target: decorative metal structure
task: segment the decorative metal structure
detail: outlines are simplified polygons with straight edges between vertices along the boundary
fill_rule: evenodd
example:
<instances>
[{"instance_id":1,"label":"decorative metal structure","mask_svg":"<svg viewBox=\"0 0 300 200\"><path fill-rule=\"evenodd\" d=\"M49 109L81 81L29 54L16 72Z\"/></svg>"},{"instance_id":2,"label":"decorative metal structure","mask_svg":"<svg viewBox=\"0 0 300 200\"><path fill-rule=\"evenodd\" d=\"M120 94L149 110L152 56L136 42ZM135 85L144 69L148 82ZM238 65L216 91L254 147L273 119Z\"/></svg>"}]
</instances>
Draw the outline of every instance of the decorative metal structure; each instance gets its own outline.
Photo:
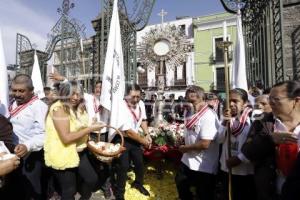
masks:
<instances>
[{"instance_id":1,"label":"decorative metal structure","mask_svg":"<svg viewBox=\"0 0 300 200\"><path fill-rule=\"evenodd\" d=\"M247 77L250 85L261 85L267 88L278 82L284 81L286 78L283 53L283 42L282 19L282 0L221 0L222 3L225 9L229 12L236 13L238 3L243 3L242 9L243 29L245 38L246 54Z\"/></svg>"},{"instance_id":2,"label":"decorative metal structure","mask_svg":"<svg viewBox=\"0 0 300 200\"><path fill-rule=\"evenodd\" d=\"M16 62L15 66L18 73L24 73L30 75L32 72L32 68L34 61L34 52L36 51L39 61L39 66L41 66L42 79L45 80L46 78L46 68L47 64L43 59L46 55L46 53L42 51L38 50L35 49L34 45L32 45L28 37L19 33L17 33L16 40Z\"/></svg>"},{"instance_id":3,"label":"decorative metal structure","mask_svg":"<svg viewBox=\"0 0 300 200\"><path fill-rule=\"evenodd\" d=\"M136 77L135 75L137 66L136 65L136 32L143 29L148 22L155 0L119 0L119 13L120 19L121 31L124 59L125 68L124 69L126 80L134 82ZM109 29L112 10L113 0L101 0L101 12L97 18L92 21L96 34L93 38L93 47L94 51L93 58L93 67L94 65L93 73L98 74L102 74L104 66L104 61L106 52L108 36Z\"/></svg>"},{"instance_id":4,"label":"decorative metal structure","mask_svg":"<svg viewBox=\"0 0 300 200\"><path fill-rule=\"evenodd\" d=\"M32 45L28 37L26 37L26 36L19 33L17 33L16 40L16 65L19 66L20 66L21 58L20 53L23 52L33 49L32 46Z\"/></svg>"},{"instance_id":5,"label":"decorative metal structure","mask_svg":"<svg viewBox=\"0 0 300 200\"><path fill-rule=\"evenodd\" d=\"M159 70L157 79L158 97L155 107L156 115L154 125L160 124L159 122L163 121L163 113L162 113L164 105L163 100L163 96L165 88L165 79L166 73L165 67L168 66L174 71L176 66L182 65L186 61L187 53L191 51L192 46L188 40L187 36L182 32L182 30L174 25L168 25L164 26L163 23L164 11L162 10L161 14L162 20L162 24L150 30L143 38L142 42L139 45L138 43L139 61L143 67L149 68L150 71Z\"/></svg>"},{"instance_id":6,"label":"decorative metal structure","mask_svg":"<svg viewBox=\"0 0 300 200\"><path fill-rule=\"evenodd\" d=\"M81 66L77 66L74 62L73 66L66 66L65 62L66 56L65 48L67 44L73 44L75 49L77 57L79 61L81 58L80 53L77 52L80 52L80 43L81 39L86 39L85 32L85 26L81 24L78 20L69 17L69 13L72 8L76 5L68 0L64 0L61 8L58 8L57 11L61 16L60 18L51 30L51 33L48 34L48 40L45 52L47 53L47 57L44 58L45 61L49 60L52 56L54 50L58 43L60 43L60 54L59 58L61 63L58 70L61 74L68 77L78 75L82 71L86 71L85 69L81 70L80 69Z\"/></svg>"},{"instance_id":7,"label":"decorative metal structure","mask_svg":"<svg viewBox=\"0 0 300 200\"><path fill-rule=\"evenodd\" d=\"M70 10L76 5L68 0L63 0L62 7L57 9L57 11L61 16L48 35L48 41L44 52L37 50L37 52L39 59L43 80L46 81L47 65L47 61L51 59L52 55L58 44L60 45L60 56L59 54L60 65L58 66L58 70L60 73L68 78L76 76L84 72L89 70L85 68L84 62L75 62L66 64L66 46L72 45L74 52L75 57L77 57L77 60L82 60L82 55L80 49L80 43L81 39L85 39L85 26L81 24L78 20L69 17ZM34 50L29 39L25 36L19 33L17 34L16 51L16 63L20 68L25 67L25 73L31 73L31 68L33 61L33 54ZM87 87L86 83L84 87Z\"/></svg>"},{"instance_id":8,"label":"decorative metal structure","mask_svg":"<svg viewBox=\"0 0 300 200\"><path fill-rule=\"evenodd\" d=\"M139 61L141 65L154 70L157 65L162 60L166 66L170 67L174 70L176 66L183 64L186 61L187 53L191 51L192 46L188 40L187 36L177 27L174 25L168 25L164 26L159 26L150 30L143 38L143 40L138 46L139 57Z\"/></svg>"}]
</instances>

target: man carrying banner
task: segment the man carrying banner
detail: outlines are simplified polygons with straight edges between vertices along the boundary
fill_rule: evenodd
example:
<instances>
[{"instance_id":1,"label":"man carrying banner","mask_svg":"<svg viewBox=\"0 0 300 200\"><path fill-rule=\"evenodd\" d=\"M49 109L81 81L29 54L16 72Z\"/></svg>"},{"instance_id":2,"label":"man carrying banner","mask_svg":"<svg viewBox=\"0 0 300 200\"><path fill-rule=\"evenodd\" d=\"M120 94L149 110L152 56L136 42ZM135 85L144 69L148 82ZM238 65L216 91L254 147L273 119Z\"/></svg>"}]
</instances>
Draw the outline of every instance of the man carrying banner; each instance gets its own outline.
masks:
<instances>
[{"instance_id":1,"label":"man carrying banner","mask_svg":"<svg viewBox=\"0 0 300 200\"><path fill-rule=\"evenodd\" d=\"M42 196L42 186L41 179L44 162L42 149L44 142L44 125L45 117L48 109L47 105L35 96L33 92L33 84L31 79L28 75L20 74L13 79L11 87L12 94L15 100L9 108L10 114L10 120L13 126L13 130L16 136L15 141L16 145L14 152L17 156L21 158L21 165L15 173L12 193L9 199L44 199Z\"/></svg>"},{"instance_id":2,"label":"man carrying banner","mask_svg":"<svg viewBox=\"0 0 300 200\"><path fill-rule=\"evenodd\" d=\"M195 86L190 86L186 91L186 97L188 102L192 103L195 112L189 117L185 119L186 123L185 136L185 145L180 146L179 149L183 154L180 167L175 178L178 193L181 200L188 200L193 199L190 189L191 185L196 187L196 191L197 199L214 200L215 175L217 172L218 161L219 145L214 141L217 134L218 126L219 123L217 115L209 108L205 101L205 96L204 91L201 87Z\"/></svg>"}]
</instances>

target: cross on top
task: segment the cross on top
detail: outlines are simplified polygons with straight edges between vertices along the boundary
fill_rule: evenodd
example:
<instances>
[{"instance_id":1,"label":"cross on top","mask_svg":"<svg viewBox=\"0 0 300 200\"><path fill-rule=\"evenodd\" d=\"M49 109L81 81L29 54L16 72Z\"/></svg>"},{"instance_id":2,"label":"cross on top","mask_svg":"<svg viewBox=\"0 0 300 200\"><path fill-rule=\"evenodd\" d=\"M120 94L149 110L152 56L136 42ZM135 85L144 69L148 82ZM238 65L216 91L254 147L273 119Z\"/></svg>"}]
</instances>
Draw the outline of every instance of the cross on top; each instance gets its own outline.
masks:
<instances>
[{"instance_id":1,"label":"cross on top","mask_svg":"<svg viewBox=\"0 0 300 200\"><path fill-rule=\"evenodd\" d=\"M165 12L163 8L160 13L157 14L160 16L161 16L161 24L165 23L164 22L164 15L165 17L168 13L166 11Z\"/></svg>"}]
</instances>

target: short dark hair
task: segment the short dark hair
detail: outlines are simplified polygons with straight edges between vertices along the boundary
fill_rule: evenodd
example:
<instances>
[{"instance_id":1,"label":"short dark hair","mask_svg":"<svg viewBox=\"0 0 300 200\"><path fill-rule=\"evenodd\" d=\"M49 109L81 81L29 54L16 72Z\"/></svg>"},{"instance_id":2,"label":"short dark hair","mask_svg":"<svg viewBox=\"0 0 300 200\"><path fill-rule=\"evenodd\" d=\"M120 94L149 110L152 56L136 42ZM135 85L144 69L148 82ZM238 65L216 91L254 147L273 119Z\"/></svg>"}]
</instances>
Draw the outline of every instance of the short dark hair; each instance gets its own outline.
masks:
<instances>
[{"instance_id":1,"label":"short dark hair","mask_svg":"<svg viewBox=\"0 0 300 200\"><path fill-rule=\"evenodd\" d=\"M12 84L26 84L27 88L31 91L35 90L34 89L32 80L30 76L26 74L20 74L16 75L12 81Z\"/></svg>"},{"instance_id":2,"label":"short dark hair","mask_svg":"<svg viewBox=\"0 0 300 200\"><path fill-rule=\"evenodd\" d=\"M51 88L49 87L45 87L43 88L44 92L50 92L51 90Z\"/></svg>"},{"instance_id":3,"label":"short dark hair","mask_svg":"<svg viewBox=\"0 0 300 200\"><path fill-rule=\"evenodd\" d=\"M131 83L126 85L126 89L125 94L127 95L131 92L129 91L134 91L132 90L136 91L140 91L142 94L142 89L141 88L138 84L134 83Z\"/></svg>"},{"instance_id":4,"label":"short dark hair","mask_svg":"<svg viewBox=\"0 0 300 200\"><path fill-rule=\"evenodd\" d=\"M300 97L300 82L295 80L288 80L290 81L286 81L275 84L273 87L274 89L274 87L285 86L287 91L287 96L292 99L293 98Z\"/></svg>"},{"instance_id":5,"label":"short dark hair","mask_svg":"<svg viewBox=\"0 0 300 200\"><path fill-rule=\"evenodd\" d=\"M190 93L196 93L198 97L202 97L203 100L205 100L205 91L202 87L194 85L190 85L192 86L188 86L186 90L186 95Z\"/></svg>"},{"instance_id":6,"label":"short dark hair","mask_svg":"<svg viewBox=\"0 0 300 200\"><path fill-rule=\"evenodd\" d=\"M239 95L242 99L244 102L248 102L248 95L247 91L243 90L245 89L239 88L234 88L236 89L232 89L230 92L230 93L234 93Z\"/></svg>"},{"instance_id":7,"label":"short dark hair","mask_svg":"<svg viewBox=\"0 0 300 200\"><path fill-rule=\"evenodd\" d=\"M102 84L102 81L101 80L97 80L93 86L92 87L92 91L93 93L95 89L97 84L100 84L98 83Z\"/></svg>"}]
</instances>

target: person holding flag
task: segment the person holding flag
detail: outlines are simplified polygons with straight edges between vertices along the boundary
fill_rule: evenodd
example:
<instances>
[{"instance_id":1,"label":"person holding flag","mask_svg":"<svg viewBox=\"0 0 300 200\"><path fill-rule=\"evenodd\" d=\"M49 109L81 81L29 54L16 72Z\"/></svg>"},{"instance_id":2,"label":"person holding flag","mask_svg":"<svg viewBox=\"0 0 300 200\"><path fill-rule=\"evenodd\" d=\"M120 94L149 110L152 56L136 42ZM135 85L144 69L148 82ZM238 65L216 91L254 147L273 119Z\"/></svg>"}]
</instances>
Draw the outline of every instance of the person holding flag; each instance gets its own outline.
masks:
<instances>
[{"instance_id":1,"label":"person holding flag","mask_svg":"<svg viewBox=\"0 0 300 200\"><path fill-rule=\"evenodd\" d=\"M230 167L232 170L232 199L235 200L243 199L244 200L252 200L256 198L253 173L254 173L253 165L245 158L241 152L241 149L247 138L248 134L251 124L250 115L251 117L251 109L247 107L248 105L248 95L246 91L240 88L236 88L231 90L229 95L230 109L224 111L223 116L223 121L219 129L218 134L218 140L222 145L222 149L220 161L221 165L221 176L223 180L224 191L227 191L228 185L228 172ZM227 123L230 123L230 127L231 131L230 140L231 144L230 148L231 152L231 157L228 157L228 153L227 142L228 144L226 126ZM224 195L226 198L227 200L227 195Z\"/></svg>"},{"instance_id":2,"label":"person holding flag","mask_svg":"<svg viewBox=\"0 0 300 200\"><path fill-rule=\"evenodd\" d=\"M208 104L205 101L205 94L203 88L196 86L190 86L186 91L186 99L193 105L194 111L191 115L185 118L185 145L181 145L179 149L183 154L180 166L175 178L178 193L181 200L188 200L193 199L190 189L191 185L196 187L196 191L197 199L214 200L215 177L218 167L219 144L215 141L219 124L218 118L215 112L209 108Z\"/></svg>"}]
</instances>

